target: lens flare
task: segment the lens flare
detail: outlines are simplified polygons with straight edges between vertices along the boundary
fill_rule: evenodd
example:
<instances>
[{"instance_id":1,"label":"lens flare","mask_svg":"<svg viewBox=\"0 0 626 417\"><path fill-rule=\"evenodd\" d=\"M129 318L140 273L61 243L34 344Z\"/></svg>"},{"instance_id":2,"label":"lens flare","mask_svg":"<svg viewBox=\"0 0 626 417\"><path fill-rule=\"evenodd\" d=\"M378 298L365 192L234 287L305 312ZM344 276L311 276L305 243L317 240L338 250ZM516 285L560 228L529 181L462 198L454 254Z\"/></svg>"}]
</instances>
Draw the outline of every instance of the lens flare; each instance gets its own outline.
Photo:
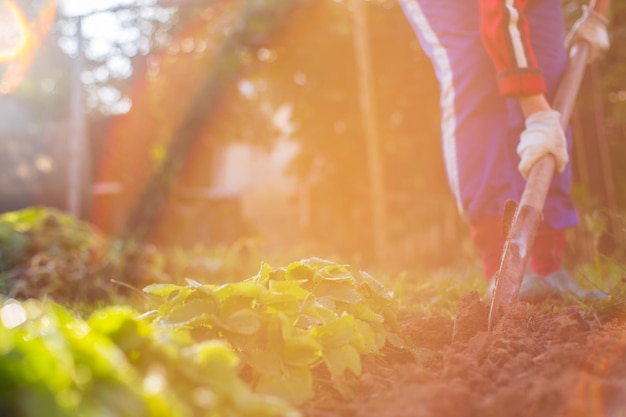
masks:
<instances>
[{"instance_id":1,"label":"lens flare","mask_svg":"<svg viewBox=\"0 0 626 417\"><path fill-rule=\"evenodd\" d=\"M20 84L31 64L35 54L44 39L50 31L55 20L57 5L55 0L48 0L42 7L37 15L32 21L28 22L23 11L15 1L11 0L0 1L0 63L6 68L0 79L0 94L8 94L13 92Z\"/></svg>"},{"instance_id":2,"label":"lens flare","mask_svg":"<svg viewBox=\"0 0 626 417\"><path fill-rule=\"evenodd\" d=\"M96 184L109 184L108 189L96 194L92 202L91 222L109 235L122 234L131 214L148 188L152 177L159 171L162 161L189 114L193 114L192 104L200 86L204 83L221 48L201 47L201 41L206 37L207 23L205 17L199 17L187 23L169 45L154 54L142 77L137 77L130 94L133 104L132 109L124 115L111 127L98 152L99 158L96 176ZM206 172L209 154L206 140L196 140L190 154L195 156L194 161L186 161L184 169L175 175L176 188L184 188L186 184L205 181L210 177ZM222 27L230 21L231 17L239 14L243 3L226 3L212 8L212 17L215 27ZM181 229L181 223L170 220L181 216L172 215L172 202L168 200L164 204L162 218L170 219L165 224ZM148 233L150 240L158 242L165 233L157 223ZM207 117L196 133L204 138L213 118ZM228 34L223 33L214 40L218 46ZM184 53L185 49L195 49L195 53ZM173 101L177 102L176 106L167 105ZM190 172L198 175L190 179ZM196 160L200 166L192 167ZM162 81L168 79L166 87Z\"/></svg>"},{"instance_id":3,"label":"lens flare","mask_svg":"<svg viewBox=\"0 0 626 417\"><path fill-rule=\"evenodd\" d=\"M0 62L6 61L14 57L21 52L26 44L28 27L25 17L18 5L13 1L0 1Z\"/></svg>"}]
</instances>

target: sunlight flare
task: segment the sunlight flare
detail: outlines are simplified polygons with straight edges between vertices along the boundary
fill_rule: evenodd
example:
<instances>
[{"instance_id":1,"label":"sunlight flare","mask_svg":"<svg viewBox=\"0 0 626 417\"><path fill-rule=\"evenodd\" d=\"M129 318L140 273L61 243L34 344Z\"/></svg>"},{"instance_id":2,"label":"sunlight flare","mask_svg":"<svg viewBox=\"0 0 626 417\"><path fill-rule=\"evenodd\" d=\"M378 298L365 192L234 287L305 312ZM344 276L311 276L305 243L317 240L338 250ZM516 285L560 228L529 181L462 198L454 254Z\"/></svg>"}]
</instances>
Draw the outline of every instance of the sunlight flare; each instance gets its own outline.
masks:
<instances>
[{"instance_id":1,"label":"sunlight flare","mask_svg":"<svg viewBox=\"0 0 626 417\"><path fill-rule=\"evenodd\" d=\"M24 14L18 5L14 1L8 0L0 2L0 62L3 62L14 57L21 52L26 44L27 34L27 23Z\"/></svg>"},{"instance_id":2,"label":"sunlight flare","mask_svg":"<svg viewBox=\"0 0 626 417\"><path fill-rule=\"evenodd\" d=\"M20 84L31 64L35 54L44 39L50 31L55 20L57 5L55 0L47 0L34 19L28 22L23 11L15 1L11 0L0 1L0 64L6 67L0 79L0 94L8 94L13 92Z\"/></svg>"}]
</instances>

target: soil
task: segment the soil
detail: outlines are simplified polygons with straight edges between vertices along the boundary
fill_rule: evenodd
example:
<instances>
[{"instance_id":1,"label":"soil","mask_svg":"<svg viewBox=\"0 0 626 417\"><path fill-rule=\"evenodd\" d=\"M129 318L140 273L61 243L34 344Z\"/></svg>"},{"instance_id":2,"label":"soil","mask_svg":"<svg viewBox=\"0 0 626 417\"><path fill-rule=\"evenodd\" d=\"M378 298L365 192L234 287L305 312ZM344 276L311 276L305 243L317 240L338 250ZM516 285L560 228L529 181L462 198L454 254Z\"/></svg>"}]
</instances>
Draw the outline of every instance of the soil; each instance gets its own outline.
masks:
<instances>
[{"instance_id":1,"label":"soil","mask_svg":"<svg viewBox=\"0 0 626 417\"><path fill-rule=\"evenodd\" d=\"M401 352L365 358L362 376L350 382L355 388L354 396L348 399L332 394L318 395L315 402L306 405L303 410L307 417L410 417L530 416L537 417L573 416L590 417L611 417L626 416L626 321L621 311L605 311L602 316L581 306L547 309L521 303L511 306L492 332L487 331L488 305L481 301L475 292L464 297L457 310L455 320L438 317L408 317L402 321L406 334L416 349L412 354Z\"/></svg>"}]
</instances>

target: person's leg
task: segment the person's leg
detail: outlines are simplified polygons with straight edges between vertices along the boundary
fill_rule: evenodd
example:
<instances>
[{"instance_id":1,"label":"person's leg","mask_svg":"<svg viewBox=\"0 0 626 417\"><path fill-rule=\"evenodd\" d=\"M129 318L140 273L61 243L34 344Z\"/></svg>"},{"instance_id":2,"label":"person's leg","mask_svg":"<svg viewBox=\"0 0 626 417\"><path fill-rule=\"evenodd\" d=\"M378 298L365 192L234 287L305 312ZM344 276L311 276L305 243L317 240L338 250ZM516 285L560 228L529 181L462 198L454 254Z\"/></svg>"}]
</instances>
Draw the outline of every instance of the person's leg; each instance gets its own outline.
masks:
<instances>
[{"instance_id":1,"label":"person's leg","mask_svg":"<svg viewBox=\"0 0 626 417\"><path fill-rule=\"evenodd\" d=\"M504 242L501 220L505 202L509 199L518 200L524 185L524 180L517 170L519 159L515 151L519 138L519 130L509 128L510 115L506 100L501 97L498 91L494 65L484 49L480 36L478 3L464 0L401 0L404 11L415 29L424 51L433 62L441 89L442 137L446 169L450 186L462 214L471 226L473 240L482 258L486 278L490 279L498 268Z\"/></svg>"}]
</instances>

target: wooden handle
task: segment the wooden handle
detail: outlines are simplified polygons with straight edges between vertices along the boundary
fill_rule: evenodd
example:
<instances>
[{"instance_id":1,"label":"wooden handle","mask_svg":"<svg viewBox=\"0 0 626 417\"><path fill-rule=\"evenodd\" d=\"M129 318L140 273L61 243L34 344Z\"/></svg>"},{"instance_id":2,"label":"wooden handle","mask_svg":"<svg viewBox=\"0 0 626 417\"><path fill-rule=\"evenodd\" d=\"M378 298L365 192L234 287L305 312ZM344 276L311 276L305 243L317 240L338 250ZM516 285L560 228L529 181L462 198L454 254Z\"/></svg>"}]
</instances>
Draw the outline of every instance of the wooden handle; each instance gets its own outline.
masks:
<instances>
[{"instance_id":1,"label":"wooden handle","mask_svg":"<svg viewBox=\"0 0 626 417\"><path fill-rule=\"evenodd\" d=\"M575 43L570 50L570 57L568 62L568 66L561 80L552 108L560 112L560 122L563 128L567 128L584 74L586 66L587 57L589 53L589 46L585 41ZM525 188L520 201L520 206L527 205L537 209L541 212L543 208L555 167L555 163L554 158L550 155L546 155L538 160L533 166L530 171Z\"/></svg>"},{"instance_id":2,"label":"wooden handle","mask_svg":"<svg viewBox=\"0 0 626 417\"><path fill-rule=\"evenodd\" d=\"M492 330L503 312L503 308L512 304L517 297L522 281L530 249L534 240L535 233L541 220L541 215L555 169L555 161L553 155L546 155L538 160L531 168L524 191L514 217L505 245L500 267L496 276L496 283L489 313L488 324L488 330ZM589 52L588 42L582 41L573 45L569 52L569 58L566 70L563 75L552 108L560 112L560 122L564 129L568 126L571 115L586 66Z\"/></svg>"},{"instance_id":3,"label":"wooden handle","mask_svg":"<svg viewBox=\"0 0 626 417\"><path fill-rule=\"evenodd\" d=\"M590 47L588 43L584 41L579 41L570 48L568 64L560 82L560 85L553 102L552 108L560 112L560 121L563 128L567 128L572 112L585 70Z\"/></svg>"}]
</instances>

